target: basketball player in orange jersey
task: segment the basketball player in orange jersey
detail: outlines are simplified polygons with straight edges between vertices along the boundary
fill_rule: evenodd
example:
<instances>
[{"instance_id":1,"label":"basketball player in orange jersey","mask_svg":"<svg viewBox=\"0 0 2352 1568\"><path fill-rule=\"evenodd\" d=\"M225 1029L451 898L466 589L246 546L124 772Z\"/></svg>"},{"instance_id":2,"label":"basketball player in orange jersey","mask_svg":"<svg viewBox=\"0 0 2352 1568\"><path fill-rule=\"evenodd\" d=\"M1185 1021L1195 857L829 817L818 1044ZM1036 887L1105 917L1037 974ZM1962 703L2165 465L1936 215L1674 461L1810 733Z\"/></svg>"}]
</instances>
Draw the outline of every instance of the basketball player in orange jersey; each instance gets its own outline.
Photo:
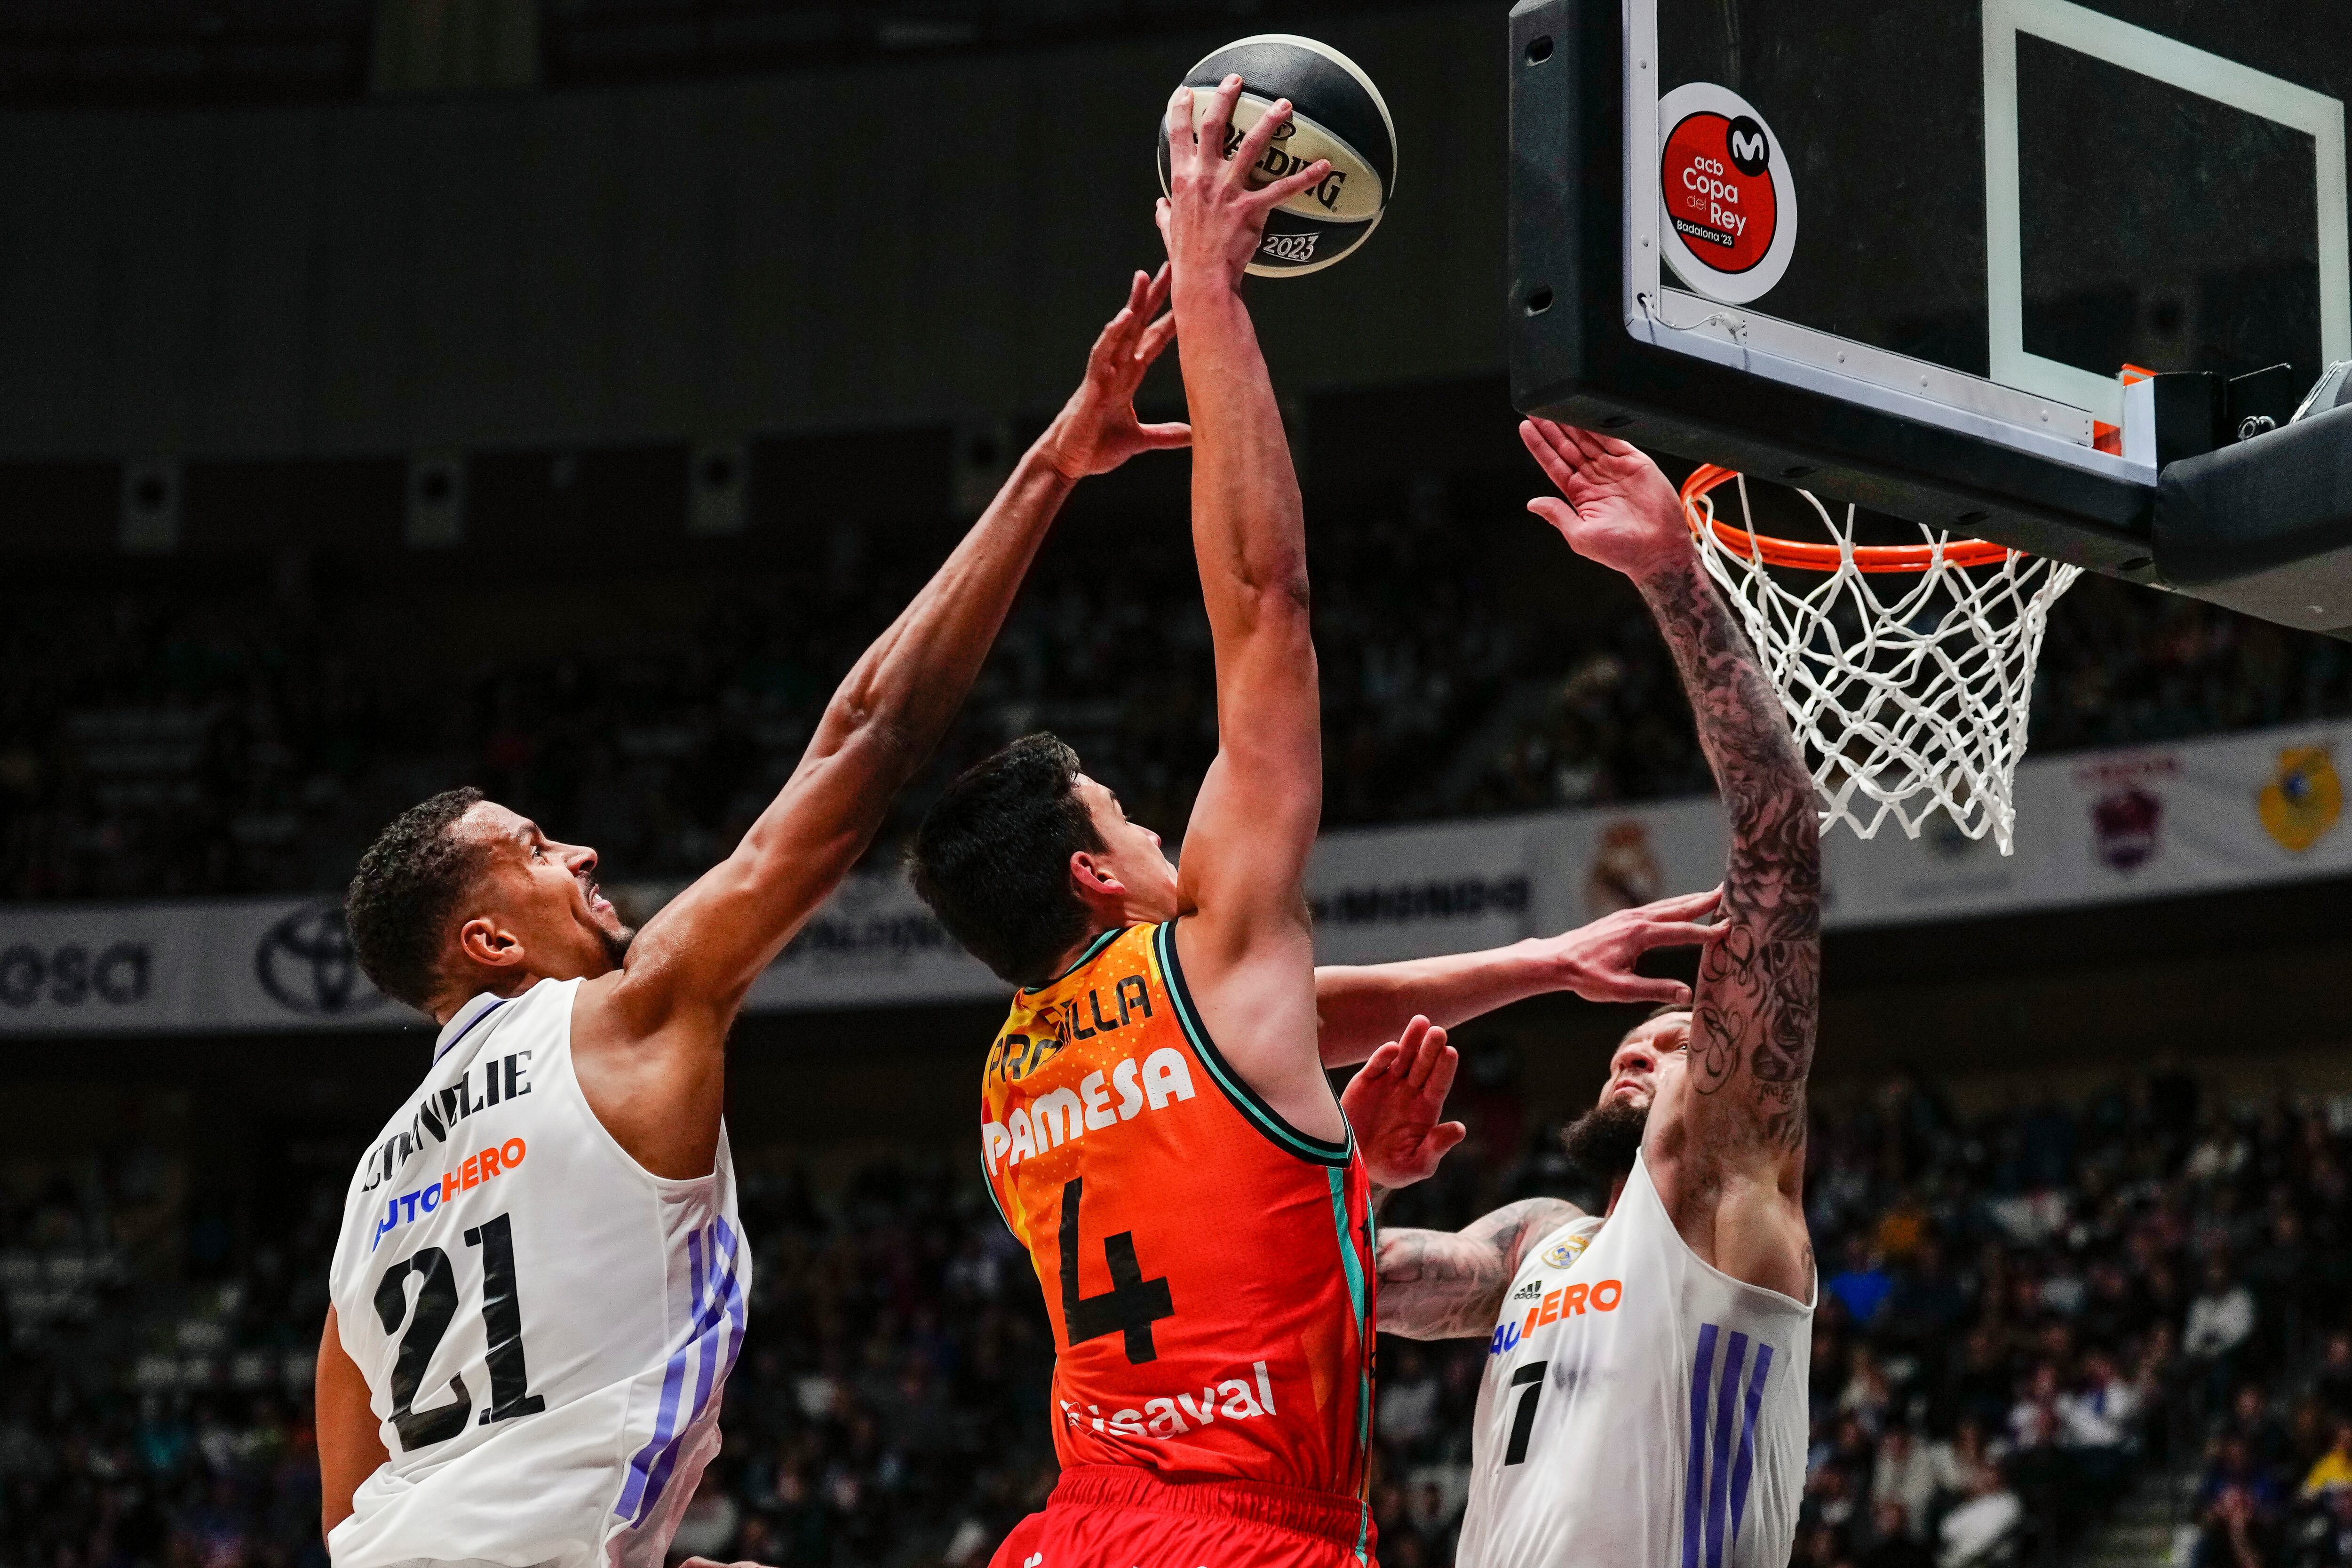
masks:
<instances>
[{"instance_id":1,"label":"basketball player in orange jersey","mask_svg":"<svg viewBox=\"0 0 2352 1568\"><path fill-rule=\"evenodd\" d=\"M1220 161L1240 81L1228 77L1195 122L1189 91L1171 104L1171 195L1160 209L1194 443L1192 531L1214 648L1220 749L1197 799L1180 868L1050 735L1018 741L958 778L927 818L909 859L916 887L963 945L1022 987L984 1067L981 1150L992 1195L1037 1270L1057 1341L1051 1416L1063 1472L1048 1507L1016 1528L995 1556L1000 1568L1196 1568L1204 1563L1328 1568L1369 1559L1374 1542L1365 1500L1374 1311L1373 1240L1366 1174L1322 1066L1361 1059L1416 1007L1454 1016L1576 982L1672 997L1684 988L1629 973L1642 947L1692 940L1712 894L1620 916L1606 931L1397 969L1328 971L1319 1002L1302 873L1319 823L1320 719L1300 500L1275 395L1238 289L1268 208L1321 176L1321 163L1255 191L1245 174L1289 116L1279 102Z\"/></svg>"}]
</instances>

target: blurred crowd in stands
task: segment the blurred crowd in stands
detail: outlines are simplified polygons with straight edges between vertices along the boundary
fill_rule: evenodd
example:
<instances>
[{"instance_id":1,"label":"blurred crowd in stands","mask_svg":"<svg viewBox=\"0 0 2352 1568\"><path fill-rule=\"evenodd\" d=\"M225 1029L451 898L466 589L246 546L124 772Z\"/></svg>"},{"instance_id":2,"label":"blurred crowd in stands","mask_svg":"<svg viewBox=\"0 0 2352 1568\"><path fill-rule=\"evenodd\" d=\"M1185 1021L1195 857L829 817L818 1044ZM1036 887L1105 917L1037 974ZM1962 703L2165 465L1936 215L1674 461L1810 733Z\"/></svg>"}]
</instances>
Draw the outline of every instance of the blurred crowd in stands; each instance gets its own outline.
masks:
<instances>
[{"instance_id":1,"label":"blurred crowd in stands","mask_svg":"<svg viewBox=\"0 0 2352 1568\"><path fill-rule=\"evenodd\" d=\"M42 595L0 627L0 900L337 889L373 831L402 806L438 787L471 781L604 853L608 879L663 879L696 872L722 853L789 773L837 678L908 598L930 563L838 548L814 567L687 585L702 612L650 637L623 611L497 658L467 661L436 623L404 624L397 590L315 589L299 569L237 593L168 588ZM1339 510L1315 530L1318 638L1326 704L1327 820L1335 826L1657 798L1711 787L1663 645L1629 595L1559 617L1490 554L1462 548L1475 523L1433 479L1377 508ZM1120 568L1106 573L1099 531L1050 542L941 761L903 805L892 832L902 834L948 769L1032 728L1061 731L1144 823L1178 833L1214 744L1208 636L1181 532L1151 530L1115 540ZM2093 577L2055 607L2036 698L2033 746L2044 750L2156 740L2352 712L2352 669L2342 645Z\"/></svg>"},{"instance_id":2,"label":"blurred crowd in stands","mask_svg":"<svg viewBox=\"0 0 2352 1568\"><path fill-rule=\"evenodd\" d=\"M1816 1117L1807 1201L1824 1277L1811 1362L1812 1447L1795 1558L1798 1568L1913 1568L2044 1563L2085 1542L2126 1497L2156 1496L2158 1531L2188 1568L2332 1568L2352 1561L2351 1104L2200 1105L2197 1079L2163 1075L2071 1105L2042 1100L1966 1116L1933 1087L1906 1077ZM163 1155L141 1147L103 1160L6 1167L0 1191L0 1568L276 1568L322 1564L308 1394L341 1182L327 1174L237 1215L181 1201ZM976 1568L1055 1477L1045 1412L1051 1335L1027 1265L962 1163L909 1153L822 1188L787 1168L750 1163L743 1211L759 1262L750 1337L727 1394L723 1447L685 1517L676 1550L782 1564ZM1381 1348L1374 1510L1387 1568L1433 1568L1453 1561L1484 1343L1388 1341ZM1454 1105L1475 1131L1433 1181L1395 1195L1387 1224L1458 1226L1497 1203L1543 1191L1598 1201L1517 1093L1508 1047L1474 1048Z\"/></svg>"}]
</instances>

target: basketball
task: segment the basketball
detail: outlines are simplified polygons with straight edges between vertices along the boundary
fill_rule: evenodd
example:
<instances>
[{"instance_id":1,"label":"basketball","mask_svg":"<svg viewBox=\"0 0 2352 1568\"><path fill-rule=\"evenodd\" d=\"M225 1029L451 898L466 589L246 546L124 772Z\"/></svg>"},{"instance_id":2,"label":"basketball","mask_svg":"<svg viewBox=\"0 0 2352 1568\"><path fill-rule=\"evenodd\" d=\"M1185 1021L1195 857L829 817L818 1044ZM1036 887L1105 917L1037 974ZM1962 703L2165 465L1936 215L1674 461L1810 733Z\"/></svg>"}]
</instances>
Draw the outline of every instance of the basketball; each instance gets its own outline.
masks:
<instances>
[{"instance_id":1,"label":"basketball","mask_svg":"<svg viewBox=\"0 0 2352 1568\"><path fill-rule=\"evenodd\" d=\"M1326 268L1355 251L1378 226L1394 188L1397 152L1392 119L1379 89L1355 61L1324 43L1294 35L1265 34L1236 40L1204 57L1186 73L1182 83L1193 90L1196 116L1223 79L1237 73L1244 83L1227 140L1227 157L1274 101L1287 98L1294 108L1290 125L1278 134L1252 174L1253 184L1267 184L1321 159L1331 164L1327 177L1273 210L1247 271L1259 276L1297 276ZM1168 190L1170 171L1166 135L1157 136L1160 189Z\"/></svg>"}]
</instances>

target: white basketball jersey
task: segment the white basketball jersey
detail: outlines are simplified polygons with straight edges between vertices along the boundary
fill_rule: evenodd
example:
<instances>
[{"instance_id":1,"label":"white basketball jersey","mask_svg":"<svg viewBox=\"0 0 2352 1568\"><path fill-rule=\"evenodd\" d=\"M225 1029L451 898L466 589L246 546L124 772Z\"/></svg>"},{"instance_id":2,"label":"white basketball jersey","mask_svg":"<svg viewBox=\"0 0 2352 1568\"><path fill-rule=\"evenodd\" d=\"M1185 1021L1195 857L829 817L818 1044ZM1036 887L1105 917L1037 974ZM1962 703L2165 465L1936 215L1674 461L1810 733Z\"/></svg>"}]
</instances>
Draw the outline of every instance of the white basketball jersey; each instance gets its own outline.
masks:
<instances>
[{"instance_id":1,"label":"white basketball jersey","mask_svg":"<svg viewBox=\"0 0 2352 1568\"><path fill-rule=\"evenodd\" d=\"M1725 1276L1698 1258L1682 1239L1638 1158L1613 1214L1605 1220L1584 1215L1544 1237L1527 1256L1507 1295L1476 1406L1472 1480L1456 1560L1466 1568L1784 1568L1791 1551L1805 1474L1811 1306Z\"/></svg>"},{"instance_id":2,"label":"white basketball jersey","mask_svg":"<svg viewBox=\"0 0 2352 1568\"><path fill-rule=\"evenodd\" d=\"M368 1150L351 1185L330 1281L342 1345L365 1376L389 1460L358 1488L355 1513L329 1538L334 1568L386 1568L461 1563L506 1568L659 1568L679 1517L715 1451L721 1385L741 1344L751 1276L723 1127L712 1175L677 1181L650 1175L621 1149L587 1105L573 1071L570 1024L578 982L542 981L511 1001L478 995L443 1028L425 1083Z\"/></svg>"}]
</instances>

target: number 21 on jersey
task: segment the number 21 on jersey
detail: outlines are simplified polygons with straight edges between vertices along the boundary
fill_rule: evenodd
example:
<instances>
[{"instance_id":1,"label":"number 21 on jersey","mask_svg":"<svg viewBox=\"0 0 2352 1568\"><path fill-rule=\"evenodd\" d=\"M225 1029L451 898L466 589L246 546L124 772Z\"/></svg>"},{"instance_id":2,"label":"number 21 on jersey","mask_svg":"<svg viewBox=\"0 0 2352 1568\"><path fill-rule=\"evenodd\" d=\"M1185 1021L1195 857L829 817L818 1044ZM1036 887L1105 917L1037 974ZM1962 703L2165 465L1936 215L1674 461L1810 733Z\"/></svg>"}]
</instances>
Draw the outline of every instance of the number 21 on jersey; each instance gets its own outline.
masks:
<instances>
[{"instance_id":1,"label":"number 21 on jersey","mask_svg":"<svg viewBox=\"0 0 2352 1568\"><path fill-rule=\"evenodd\" d=\"M451 1260L442 1247L426 1246L388 1266L373 1292L373 1306L386 1335L400 1334L391 1384L394 1425L404 1451L411 1451L456 1437L473 1413L473 1395L460 1374L449 1379L449 1399L421 1410L415 1407L425 1369L457 1312L459 1294ZM482 1258L482 1314L486 1331L490 1404L479 1415L480 1425L540 1413L545 1402L530 1393L509 1215L502 1213L464 1232L464 1242ZM416 1281L413 1300L407 1285Z\"/></svg>"}]
</instances>

